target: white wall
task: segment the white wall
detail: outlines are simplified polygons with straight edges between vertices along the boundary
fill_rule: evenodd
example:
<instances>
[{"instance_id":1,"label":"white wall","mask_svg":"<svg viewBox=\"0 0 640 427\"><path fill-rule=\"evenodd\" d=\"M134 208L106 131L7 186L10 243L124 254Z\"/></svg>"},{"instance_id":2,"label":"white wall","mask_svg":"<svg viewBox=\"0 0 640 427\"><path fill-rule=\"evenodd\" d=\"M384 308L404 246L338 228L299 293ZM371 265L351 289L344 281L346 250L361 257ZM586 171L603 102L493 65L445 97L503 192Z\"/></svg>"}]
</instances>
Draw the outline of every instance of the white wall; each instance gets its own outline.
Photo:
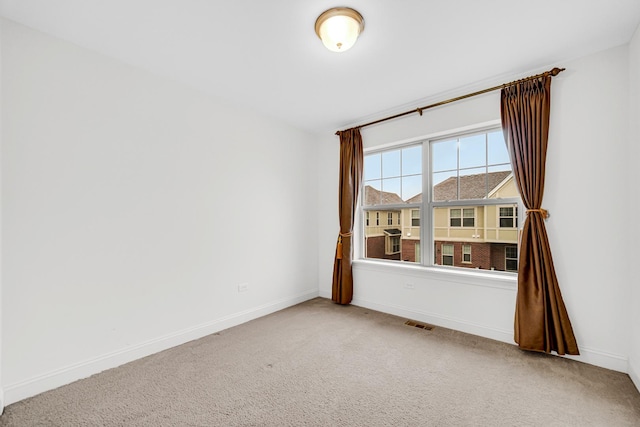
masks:
<instances>
[{"instance_id":1,"label":"white wall","mask_svg":"<svg viewBox=\"0 0 640 427\"><path fill-rule=\"evenodd\" d=\"M2 386L7 404L101 370L225 328L316 296L318 292L317 182L316 137L204 95L180 85L8 21L3 21L2 36L2 195L3 213ZM246 292L237 291L240 283L249 284Z\"/></svg>"},{"instance_id":2,"label":"white wall","mask_svg":"<svg viewBox=\"0 0 640 427\"><path fill-rule=\"evenodd\" d=\"M547 226L559 282L581 351L578 360L621 371L627 371L629 330L627 326L630 315L627 304L630 287L626 268L621 264L619 255L609 249L625 245L626 232L624 214L626 207L625 170L621 167L628 137L628 49L623 46L587 57L556 64L568 69L554 79L552 85L552 111L544 206L551 214ZM360 262L355 265L354 304L424 321L508 342L513 342L513 320L516 290L515 281L495 278L479 279L473 276L459 276L403 266L390 267L381 262ZM499 119L499 91L431 110L422 117L416 115L363 129L363 139L367 148ZM320 276L320 294L327 297L331 291L330 276L326 272ZM457 95L512 80L501 79L449 95ZM321 242L321 253L335 243L334 237ZM553 64L513 78L522 77L552 68ZM404 289L404 283L412 283L415 289ZM328 262L321 260L321 268L328 267ZM324 147L327 162L331 153ZM606 222L601 219L606 205ZM606 223L607 231L601 228Z\"/></svg>"},{"instance_id":3,"label":"white wall","mask_svg":"<svg viewBox=\"0 0 640 427\"><path fill-rule=\"evenodd\" d=\"M637 185L640 181L640 170L638 163L640 156L640 27L636 30L629 46L630 62L629 72L630 80L630 129L628 167L630 174L628 182L624 187L627 191L627 196L630 202L629 212L640 212L640 190ZM640 284L637 275L637 267L634 262L634 251L640 239L640 225L634 220L633 224L635 228L627 240L628 268L628 282L631 287L630 309L632 317L629 340L631 344L629 363L629 373L636 386L640 390Z\"/></svg>"}]
</instances>

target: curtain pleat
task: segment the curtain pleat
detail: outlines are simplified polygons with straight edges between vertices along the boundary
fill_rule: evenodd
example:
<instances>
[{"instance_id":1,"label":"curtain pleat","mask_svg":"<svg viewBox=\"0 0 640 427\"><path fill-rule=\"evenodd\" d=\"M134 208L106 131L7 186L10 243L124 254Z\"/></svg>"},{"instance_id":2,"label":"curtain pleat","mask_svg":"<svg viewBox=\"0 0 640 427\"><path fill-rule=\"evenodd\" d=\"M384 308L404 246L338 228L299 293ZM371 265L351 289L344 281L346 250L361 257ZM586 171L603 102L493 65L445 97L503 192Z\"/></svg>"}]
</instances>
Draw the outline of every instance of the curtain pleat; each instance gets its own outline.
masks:
<instances>
[{"instance_id":1,"label":"curtain pleat","mask_svg":"<svg viewBox=\"0 0 640 427\"><path fill-rule=\"evenodd\" d=\"M355 214L363 170L363 148L361 134L358 128L338 132L340 140L339 214L340 230L337 243L334 264L332 292L332 300L339 304L349 304L353 297L352 254L352 237Z\"/></svg>"},{"instance_id":2,"label":"curtain pleat","mask_svg":"<svg viewBox=\"0 0 640 427\"><path fill-rule=\"evenodd\" d=\"M522 232L518 273L518 288L514 327L514 339L522 349L549 353L554 351L561 355L567 354L578 355L579 350L561 294L554 267L544 221L548 213L541 207L544 192L545 170L549 125L551 76L547 75L541 78L517 83L503 89L501 95L501 114L503 131L509 150L515 180L527 212Z\"/></svg>"}]
</instances>

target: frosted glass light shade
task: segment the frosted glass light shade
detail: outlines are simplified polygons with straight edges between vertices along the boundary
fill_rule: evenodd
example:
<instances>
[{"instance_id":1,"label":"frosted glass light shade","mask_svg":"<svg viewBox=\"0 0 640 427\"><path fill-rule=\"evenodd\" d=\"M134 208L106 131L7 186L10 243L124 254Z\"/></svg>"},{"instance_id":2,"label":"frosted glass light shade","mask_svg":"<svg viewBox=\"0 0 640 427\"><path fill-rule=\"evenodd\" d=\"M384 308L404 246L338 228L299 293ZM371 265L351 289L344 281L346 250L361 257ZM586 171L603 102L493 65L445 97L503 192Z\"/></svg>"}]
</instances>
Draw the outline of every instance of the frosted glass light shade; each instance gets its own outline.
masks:
<instances>
[{"instance_id":1,"label":"frosted glass light shade","mask_svg":"<svg viewBox=\"0 0 640 427\"><path fill-rule=\"evenodd\" d=\"M360 34L364 29L364 21L362 16L355 10L348 8L332 8L322 13L316 21L315 26L316 33L328 50L336 52L343 52L351 48L355 43Z\"/></svg>"}]
</instances>

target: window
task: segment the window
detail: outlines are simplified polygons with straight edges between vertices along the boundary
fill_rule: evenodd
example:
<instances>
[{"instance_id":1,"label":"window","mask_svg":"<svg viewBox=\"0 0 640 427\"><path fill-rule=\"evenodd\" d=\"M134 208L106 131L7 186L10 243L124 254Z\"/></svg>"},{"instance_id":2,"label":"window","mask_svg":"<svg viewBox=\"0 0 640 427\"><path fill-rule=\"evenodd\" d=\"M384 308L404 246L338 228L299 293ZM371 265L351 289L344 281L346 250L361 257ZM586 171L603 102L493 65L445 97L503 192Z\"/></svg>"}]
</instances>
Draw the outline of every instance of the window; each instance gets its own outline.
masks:
<instances>
[{"instance_id":1,"label":"window","mask_svg":"<svg viewBox=\"0 0 640 427\"><path fill-rule=\"evenodd\" d=\"M505 267L507 271L517 271L518 259L517 246L505 246Z\"/></svg>"},{"instance_id":2,"label":"window","mask_svg":"<svg viewBox=\"0 0 640 427\"><path fill-rule=\"evenodd\" d=\"M392 255L400 253L401 235L401 230L397 229L388 229L384 230L385 238L385 255Z\"/></svg>"},{"instance_id":3,"label":"window","mask_svg":"<svg viewBox=\"0 0 640 427\"><path fill-rule=\"evenodd\" d=\"M517 207L499 207L499 228L517 228L518 224L517 221Z\"/></svg>"},{"instance_id":4,"label":"window","mask_svg":"<svg viewBox=\"0 0 640 427\"><path fill-rule=\"evenodd\" d=\"M417 227L420 226L420 211L418 210L411 210L411 224L413 227Z\"/></svg>"},{"instance_id":5,"label":"window","mask_svg":"<svg viewBox=\"0 0 640 427\"><path fill-rule=\"evenodd\" d=\"M446 265L453 266L454 264L454 245L452 244L442 244L442 265Z\"/></svg>"},{"instance_id":6,"label":"window","mask_svg":"<svg viewBox=\"0 0 640 427\"><path fill-rule=\"evenodd\" d=\"M391 239L392 248L392 252L394 252L395 253L400 251L400 237L398 236L393 236Z\"/></svg>"},{"instance_id":7,"label":"window","mask_svg":"<svg viewBox=\"0 0 640 427\"><path fill-rule=\"evenodd\" d=\"M379 212L387 213L387 230L371 227L364 230L363 245L365 257L436 265L440 264L466 268L473 267L486 270L518 271L517 256L518 232L517 207L520 203L502 130L496 127L476 130L375 151L367 150L364 159L364 188L360 205L363 213L376 212L376 224L379 225ZM399 232L388 234L393 223ZM397 223L390 211L397 215ZM427 245L420 244L425 238Z\"/></svg>"},{"instance_id":8,"label":"window","mask_svg":"<svg viewBox=\"0 0 640 427\"><path fill-rule=\"evenodd\" d=\"M475 208L467 208L461 209L450 209L450 227L475 227Z\"/></svg>"},{"instance_id":9,"label":"window","mask_svg":"<svg viewBox=\"0 0 640 427\"><path fill-rule=\"evenodd\" d=\"M366 226L369 226L370 216L369 214L371 213L367 212L366 213Z\"/></svg>"},{"instance_id":10,"label":"window","mask_svg":"<svg viewBox=\"0 0 640 427\"><path fill-rule=\"evenodd\" d=\"M380 220L379 216L379 212L376 212L376 223L377 227L379 224L379 220Z\"/></svg>"},{"instance_id":11,"label":"window","mask_svg":"<svg viewBox=\"0 0 640 427\"><path fill-rule=\"evenodd\" d=\"M473 208L466 208L464 209L463 210L463 227L474 227L475 225L475 209Z\"/></svg>"},{"instance_id":12,"label":"window","mask_svg":"<svg viewBox=\"0 0 640 427\"><path fill-rule=\"evenodd\" d=\"M365 155L364 162L364 188L361 205L364 212L376 211L376 224L379 225L379 212L387 213L387 229L383 230L366 229L364 235L364 253L367 258L379 258L399 261L420 262L416 257L416 251L415 247L420 241L420 231L414 228L420 226L420 215L423 174L422 173L422 144L392 149ZM397 215L397 228L390 228L394 223L394 214ZM403 222L401 218L405 218L404 223L411 224L403 227ZM405 238L409 240L406 245L402 243Z\"/></svg>"},{"instance_id":13,"label":"window","mask_svg":"<svg viewBox=\"0 0 640 427\"><path fill-rule=\"evenodd\" d=\"M451 209L450 212L450 226L453 227L460 227L462 223L461 220L461 209Z\"/></svg>"},{"instance_id":14,"label":"window","mask_svg":"<svg viewBox=\"0 0 640 427\"><path fill-rule=\"evenodd\" d=\"M462 247L462 262L465 263L471 263L471 245L469 244L463 244Z\"/></svg>"}]
</instances>

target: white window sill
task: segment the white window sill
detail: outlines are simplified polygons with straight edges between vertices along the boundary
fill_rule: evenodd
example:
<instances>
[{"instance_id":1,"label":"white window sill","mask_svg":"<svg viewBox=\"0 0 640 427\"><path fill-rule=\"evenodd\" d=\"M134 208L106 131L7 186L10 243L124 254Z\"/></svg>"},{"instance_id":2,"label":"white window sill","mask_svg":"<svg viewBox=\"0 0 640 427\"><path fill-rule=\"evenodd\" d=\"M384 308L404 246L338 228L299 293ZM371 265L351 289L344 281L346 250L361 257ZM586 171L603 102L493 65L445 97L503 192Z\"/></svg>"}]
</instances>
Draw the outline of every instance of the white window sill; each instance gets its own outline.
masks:
<instances>
[{"instance_id":1,"label":"white window sill","mask_svg":"<svg viewBox=\"0 0 640 427\"><path fill-rule=\"evenodd\" d=\"M437 266L426 266L400 261L382 261L366 259L357 259L352 262L354 269L359 270L373 271L385 273L396 273L405 276L410 276L422 279L428 279L452 282L461 284L481 286L496 288L506 289L515 291L517 287L517 273L499 272L488 270L471 269Z\"/></svg>"}]
</instances>

